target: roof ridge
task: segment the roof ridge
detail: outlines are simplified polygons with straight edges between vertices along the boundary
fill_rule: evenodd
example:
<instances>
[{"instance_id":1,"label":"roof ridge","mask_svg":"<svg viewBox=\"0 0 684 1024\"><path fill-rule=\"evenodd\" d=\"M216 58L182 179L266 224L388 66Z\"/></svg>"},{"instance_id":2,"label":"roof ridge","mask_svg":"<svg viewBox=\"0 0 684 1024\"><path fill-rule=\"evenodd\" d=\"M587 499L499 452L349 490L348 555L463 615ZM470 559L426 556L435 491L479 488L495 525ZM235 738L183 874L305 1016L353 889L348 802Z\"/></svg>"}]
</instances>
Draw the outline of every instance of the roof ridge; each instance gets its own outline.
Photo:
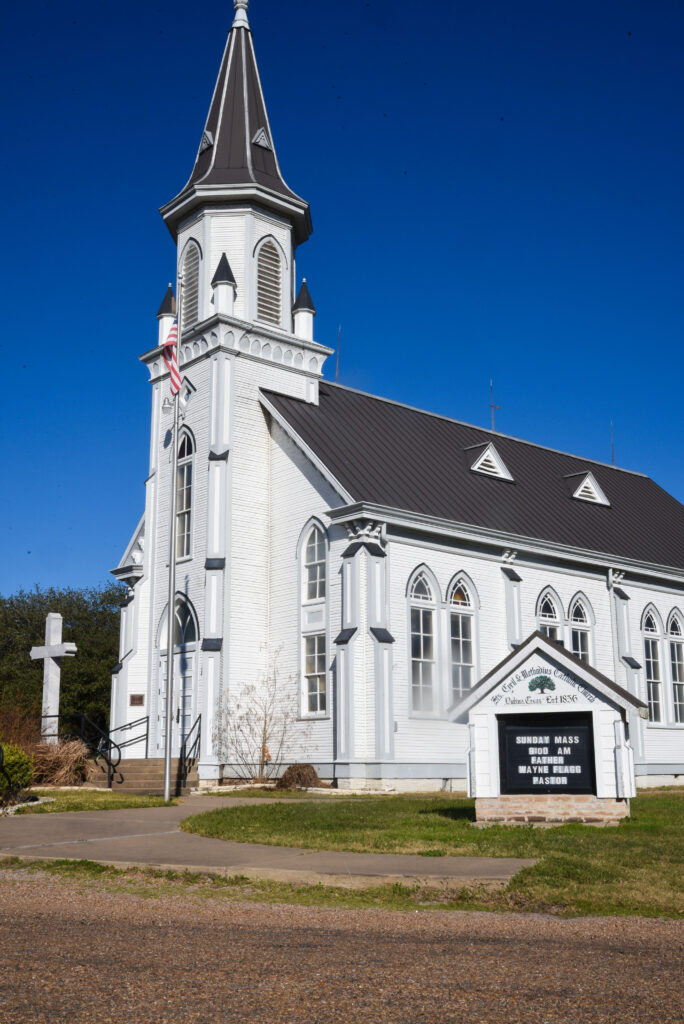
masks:
<instances>
[{"instance_id":1,"label":"roof ridge","mask_svg":"<svg viewBox=\"0 0 684 1024\"><path fill-rule=\"evenodd\" d=\"M651 479L648 474L603 462L599 460L579 455L559 449L533 442L526 439L507 434L441 414L427 410L398 401L327 380L321 380L321 384L347 391L428 416L483 432L493 437L497 437L518 442L539 449L551 452L619 472L626 473L647 479Z\"/></svg>"}]
</instances>

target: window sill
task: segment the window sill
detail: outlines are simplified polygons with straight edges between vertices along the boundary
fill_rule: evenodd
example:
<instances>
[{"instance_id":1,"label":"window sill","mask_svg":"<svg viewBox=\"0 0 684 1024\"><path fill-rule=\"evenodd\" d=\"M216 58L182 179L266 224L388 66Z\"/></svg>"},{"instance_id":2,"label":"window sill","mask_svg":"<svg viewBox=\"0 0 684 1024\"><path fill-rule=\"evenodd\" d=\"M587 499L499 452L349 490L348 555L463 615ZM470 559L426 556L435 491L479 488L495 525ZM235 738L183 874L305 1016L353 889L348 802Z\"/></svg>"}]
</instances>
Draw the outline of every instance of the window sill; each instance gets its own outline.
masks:
<instances>
[{"instance_id":1,"label":"window sill","mask_svg":"<svg viewBox=\"0 0 684 1024\"><path fill-rule=\"evenodd\" d=\"M674 722L670 723L664 722L654 722L646 721L646 727L650 729L661 730L684 730L684 723Z\"/></svg>"},{"instance_id":2,"label":"window sill","mask_svg":"<svg viewBox=\"0 0 684 1024\"><path fill-rule=\"evenodd\" d=\"M326 721L331 720L331 714L327 713L310 713L299 715L294 721L301 722Z\"/></svg>"}]
</instances>

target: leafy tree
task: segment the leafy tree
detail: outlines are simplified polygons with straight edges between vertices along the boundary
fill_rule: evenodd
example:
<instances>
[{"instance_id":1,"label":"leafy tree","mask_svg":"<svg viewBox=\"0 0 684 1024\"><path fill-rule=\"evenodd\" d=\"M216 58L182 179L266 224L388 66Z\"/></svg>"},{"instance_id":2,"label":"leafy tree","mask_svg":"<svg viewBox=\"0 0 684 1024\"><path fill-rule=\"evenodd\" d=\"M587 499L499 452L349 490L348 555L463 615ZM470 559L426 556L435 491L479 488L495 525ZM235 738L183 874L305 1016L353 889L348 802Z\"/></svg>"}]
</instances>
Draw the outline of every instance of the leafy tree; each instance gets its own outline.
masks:
<instances>
[{"instance_id":1,"label":"leafy tree","mask_svg":"<svg viewBox=\"0 0 684 1024\"><path fill-rule=\"evenodd\" d=\"M0 712L19 712L26 715L40 715L42 707L43 661L32 662L29 655L31 647L44 645L45 621L48 612L60 612L64 618L63 640L75 642L79 650L74 658L63 658L61 665L60 713L83 712L103 727L108 723L111 681L111 670L118 660L119 630L119 609L126 592L122 586L113 582L100 587L77 589L42 589L38 586L32 591L22 590L8 597L0 597Z\"/></svg>"}]
</instances>

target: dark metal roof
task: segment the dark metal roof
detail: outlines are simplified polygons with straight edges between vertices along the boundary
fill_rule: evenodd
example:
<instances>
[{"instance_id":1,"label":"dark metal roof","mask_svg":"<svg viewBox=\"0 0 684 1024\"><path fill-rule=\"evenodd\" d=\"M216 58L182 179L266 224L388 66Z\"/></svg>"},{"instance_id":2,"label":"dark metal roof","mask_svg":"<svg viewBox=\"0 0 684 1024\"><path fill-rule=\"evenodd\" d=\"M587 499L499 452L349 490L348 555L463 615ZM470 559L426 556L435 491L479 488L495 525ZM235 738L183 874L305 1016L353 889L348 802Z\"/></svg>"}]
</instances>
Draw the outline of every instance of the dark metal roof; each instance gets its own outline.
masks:
<instances>
[{"instance_id":1,"label":"dark metal roof","mask_svg":"<svg viewBox=\"0 0 684 1024\"><path fill-rule=\"evenodd\" d=\"M293 308L294 312L301 310L306 310L315 314L316 310L305 279L304 279L301 286Z\"/></svg>"},{"instance_id":2,"label":"dark metal roof","mask_svg":"<svg viewBox=\"0 0 684 1024\"><path fill-rule=\"evenodd\" d=\"M684 507L648 477L543 447L326 382L320 382L319 406L265 391L266 398L355 500L517 536L677 569L684 569ZM464 450L492 440L513 477L512 483L471 471L473 452ZM567 491L566 475L591 471L610 501L610 507L571 498Z\"/></svg>"},{"instance_id":3,"label":"dark metal roof","mask_svg":"<svg viewBox=\"0 0 684 1024\"><path fill-rule=\"evenodd\" d=\"M222 283L236 284L235 279L225 252L224 252L221 257L214 275L211 282L212 286Z\"/></svg>"},{"instance_id":4,"label":"dark metal roof","mask_svg":"<svg viewBox=\"0 0 684 1024\"><path fill-rule=\"evenodd\" d=\"M176 311L176 302L172 286L170 282L157 314L157 318L167 315L175 315Z\"/></svg>"},{"instance_id":5,"label":"dark metal roof","mask_svg":"<svg viewBox=\"0 0 684 1024\"><path fill-rule=\"evenodd\" d=\"M277 196L285 201L292 220L298 242L305 241L312 232L309 206L287 186L282 176L276 155L257 66L251 32L245 23L235 23L229 35L199 149L190 178L181 193L161 211L173 234L179 221L178 205L183 205L183 217L189 213L186 200L191 200L191 208L202 202L246 201L252 191L265 205L278 205Z\"/></svg>"}]
</instances>

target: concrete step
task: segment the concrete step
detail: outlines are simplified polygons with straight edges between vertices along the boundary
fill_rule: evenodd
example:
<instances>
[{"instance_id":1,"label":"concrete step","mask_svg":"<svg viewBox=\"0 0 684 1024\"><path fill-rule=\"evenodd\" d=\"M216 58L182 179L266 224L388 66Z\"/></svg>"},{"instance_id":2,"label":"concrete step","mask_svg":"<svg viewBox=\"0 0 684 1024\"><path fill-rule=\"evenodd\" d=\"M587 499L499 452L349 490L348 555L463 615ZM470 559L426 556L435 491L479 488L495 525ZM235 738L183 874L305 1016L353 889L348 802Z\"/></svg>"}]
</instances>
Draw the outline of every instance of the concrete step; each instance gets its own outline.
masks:
<instances>
[{"instance_id":1,"label":"concrete step","mask_svg":"<svg viewBox=\"0 0 684 1024\"><path fill-rule=\"evenodd\" d=\"M163 795L164 787L164 758L150 758L148 759L128 759L121 762L114 773L112 790L137 795ZM199 779L196 767L192 767L186 779L185 785L181 788L180 779L182 762L177 757L171 760L171 784L172 792L177 795L186 795L199 786ZM106 766L100 762L97 766L99 770L90 784L100 789L108 789L108 776Z\"/></svg>"}]
</instances>

